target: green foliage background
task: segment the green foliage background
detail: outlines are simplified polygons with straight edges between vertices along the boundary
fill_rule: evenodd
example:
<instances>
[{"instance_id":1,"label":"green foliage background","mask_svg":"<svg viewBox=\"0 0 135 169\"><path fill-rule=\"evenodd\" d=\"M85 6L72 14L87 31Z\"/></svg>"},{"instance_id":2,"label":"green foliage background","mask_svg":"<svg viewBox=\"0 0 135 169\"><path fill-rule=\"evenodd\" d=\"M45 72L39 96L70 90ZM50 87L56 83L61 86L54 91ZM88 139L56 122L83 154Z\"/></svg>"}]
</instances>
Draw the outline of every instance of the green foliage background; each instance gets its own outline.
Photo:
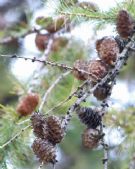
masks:
<instances>
[{"instance_id":1,"label":"green foliage background","mask_svg":"<svg viewBox=\"0 0 135 169\"><path fill-rule=\"evenodd\" d=\"M1 76L0 88L0 145L2 145L17 133L24 127L30 124L30 120L22 124L18 124L29 117L20 118L16 111L16 105L18 101L18 94L16 91L26 92L26 84L21 84L11 72L10 67L11 61L5 58L4 59L0 58L0 78ZM79 121L75 115L74 116L67 131L67 135L59 146L64 155L65 161L66 161L64 166L58 166L59 169L63 167L64 169L68 168L73 169L102 169L103 167L102 163L103 151L100 147L98 149L89 151L83 148L81 144L81 137L84 127ZM114 154L115 158L110 157L109 164L109 169L127 169L135 149L134 143L135 135L134 127L135 119L135 109L134 105L130 106L125 105L121 110L111 109L105 118L105 124L110 127L115 128L121 127L124 131L125 138L121 145L115 146L110 149ZM135 4L135 0L127 0L119 4L114 8L105 11L99 10L95 12L91 10L78 7L74 4L75 2L60 0L59 5L55 13L56 15L63 14L70 18L75 26L76 27L83 22L91 21L95 24L95 28L99 29L104 28L105 24L115 24L117 12L121 9L127 9L135 18L135 12L134 8ZM12 166L13 169L34 169L38 168L39 164L32 151L31 146L34 136L30 127L20 136L5 148L0 150L0 169L8 169ZM87 59L89 56L88 50L80 40L72 38L65 47L61 47L57 52L52 52L49 58L50 60L66 64L72 66L74 61L79 58ZM44 108L44 115L51 108L58 103L66 99L72 91L74 91L81 83L70 74L59 83L48 98L47 104ZM41 97L48 88L63 71L57 68L52 68L48 65L47 67L49 71L42 80L41 86L38 90ZM14 27L19 29L8 29L9 35L19 36L30 28L30 22L32 18L32 13L27 13L29 20L25 28L20 25L14 25ZM128 65L122 72L119 78L126 80L127 75L132 80L134 80L134 55L130 60ZM0 53L9 54L15 53L20 54L19 52L21 45L17 47L12 46L0 45ZM60 115L64 115L69 106L73 104L75 97L68 102L50 113ZM1 38L5 35L7 31L0 31ZM90 101L86 105L93 105L94 103ZM47 5L45 1L43 5Z\"/></svg>"}]
</instances>

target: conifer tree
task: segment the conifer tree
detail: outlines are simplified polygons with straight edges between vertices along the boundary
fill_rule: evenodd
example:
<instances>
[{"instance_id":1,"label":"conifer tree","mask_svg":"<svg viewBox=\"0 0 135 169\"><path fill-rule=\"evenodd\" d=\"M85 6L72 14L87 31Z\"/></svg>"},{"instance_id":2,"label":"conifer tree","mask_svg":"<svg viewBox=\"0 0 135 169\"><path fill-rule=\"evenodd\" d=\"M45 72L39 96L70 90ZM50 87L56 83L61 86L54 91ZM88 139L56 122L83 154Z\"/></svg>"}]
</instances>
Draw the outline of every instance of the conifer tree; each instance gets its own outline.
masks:
<instances>
[{"instance_id":1,"label":"conifer tree","mask_svg":"<svg viewBox=\"0 0 135 169\"><path fill-rule=\"evenodd\" d=\"M30 79L28 80L27 85L21 84L14 78L14 85L17 89L10 89L16 96L15 101L9 104L0 104L0 168L5 169L11 168L16 169L29 168L33 169L44 168L71 168L75 169L80 167L85 169L89 168L94 169L98 168L111 169L115 166L115 168L129 169L135 169L134 148L134 141L135 137L134 126L134 106L126 105L120 109L114 108L110 102L113 88L121 77L126 78L124 75L130 70L134 73L134 66L132 70L132 61L134 64L135 46L135 12L134 8L135 4L135 0L125 0L114 7L106 11L102 11L98 5L93 2L80 2L76 0L57 0L59 1L49 0L42 3L45 8L55 7L54 13L50 16L40 16L35 18L34 22L37 27L29 26L33 16L29 12L26 14L29 19L25 24L14 25L14 32L12 28L8 28L8 36L4 30L3 35L0 40L2 46L11 44L25 38L31 34L35 34L35 42L39 55L35 53L33 57L27 57L9 50L8 54L5 52L0 54L0 60L4 59L7 63L19 60L29 62L36 65L36 69ZM94 44L96 52L96 59L91 57L92 53L82 41L75 38L70 32L84 23L89 23L94 25L95 33L103 29L109 24L113 25L117 36L104 36L100 39L97 39L92 42ZM120 144L114 145L109 144L106 140L111 136L106 131L111 128L115 130L120 128L119 133L124 135ZM111 152L116 158L112 159ZM69 160L66 154L70 156ZM124 153L124 157L120 156Z\"/></svg>"}]
</instances>

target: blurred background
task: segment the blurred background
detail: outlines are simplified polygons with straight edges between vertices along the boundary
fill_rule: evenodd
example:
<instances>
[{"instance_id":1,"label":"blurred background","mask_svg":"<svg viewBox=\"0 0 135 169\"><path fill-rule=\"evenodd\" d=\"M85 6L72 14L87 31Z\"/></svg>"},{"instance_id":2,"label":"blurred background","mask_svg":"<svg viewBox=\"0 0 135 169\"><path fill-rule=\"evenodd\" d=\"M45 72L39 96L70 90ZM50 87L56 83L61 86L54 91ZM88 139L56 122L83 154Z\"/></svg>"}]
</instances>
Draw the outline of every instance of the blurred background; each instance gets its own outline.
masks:
<instances>
[{"instance_id":1,"label":"blurred background","mask_svg":"<svg viewBox=\"0 0 135 169\"><path fill-rule=\"evenodd\" d=\"M135 133L134 129L135 121L135 78L134 74L135 68L135 60L134 55L130 57L127 66L123 68L118 78L117 84L114 87L109 103L110 106L109 111L105 118L106 129L105 130L105 140L110 149L109 154L109 169L135 169L135 156L134 152L135 146ZM36 32L24 37L22 35L32 28L40 29L39 25L35 22L36 18L42 16L53 16L58 4L59 4L57 0L42 1L22 0L0 0L0 55L11 55L15 54L19 56L28 57L42 57L43 52L38 49L35 43ZM0 57L0 75L1 79L0 86L0 102L1 106L0 115L0 133L0 143L1 145L6 141L24 126L27 124L23 123L19 123L29 117L25 117L19 119L15 109L20 96L27 92L29 85L34 73L39 65L39 63L16 59L9 59L5 57ZM58 44L49 57L50 60L56 61L61 63L65 63L72 66L74 61L79 58L84 58L88 60L97 57L95 46L95 41L104 36L116 36L115 24L106 24L99 27L89 21L84 21L75 25L74 25L70 32L69 32L61 36L67 39L67 43L64 45ZM102 163L103 153L102 147L99 147L93 150L87 150L82 145L81 137L84 127L75 116L74 116L69 126L66 136L58 148L58 158L59 162L56 166L56 169L102 169L103 167ZM38 168L39 164L31 149L31 145L34 138L32 131L28 130L11 145L5 150L0 151L0 164L2 169L34 169ZM50 109L54 104L59 102L67 97L80 83L71 76L73 75L69 75L64 82L61 82L54 92L49 96L47 107L45 107L44 112ZM60 72L58 69L50 68L46 68L40 86L36 89L42 97L45 90L49 87L51 83ZM104 1L100 0L95 0L94 3L96 3L100 9L106 11L116 6L117 2L113 0ZM75 100L73 100L53 112L55 114L63 114L72 103ZM89 105L94 105L98 106L100 103L92 95L89 99ZM15 37L21 36L21 38L14 38L8 40L9 37ZM49 165L44 168L53 168Z\"/></svg>"}]
</instances>

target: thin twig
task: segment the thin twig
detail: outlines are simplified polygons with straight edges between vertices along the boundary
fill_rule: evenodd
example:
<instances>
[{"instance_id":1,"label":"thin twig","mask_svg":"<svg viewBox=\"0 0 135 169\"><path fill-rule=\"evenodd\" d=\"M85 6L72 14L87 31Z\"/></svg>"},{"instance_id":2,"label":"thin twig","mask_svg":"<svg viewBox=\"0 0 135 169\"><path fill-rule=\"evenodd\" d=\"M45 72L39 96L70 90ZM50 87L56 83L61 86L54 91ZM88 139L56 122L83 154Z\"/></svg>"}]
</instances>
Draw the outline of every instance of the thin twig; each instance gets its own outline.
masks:
<instances>
[{"instance_id":1,"label":"thin twig","mask_svg":"<svg viewBox=\"0 0 135 169\"><path fill-rule=\"evenodd\" d=\"M73 92L63 101L59 103L49 110L46 114L48 114L57 108L63 105L70 100L71 100L74 95L85 86L88 82L88 80L86 81L78 87L77 88L74 92Z\"/></svg>"},{"instance_id":2,"label":"thin twig","mask_svg":"<svg viewBox=\"0 0 135 169\"><path fill-rule=\"evenodd\" d=\"M9 36L3 39L0 39L0 45L3 45L8 43L15 39L22 38L23 38L30 34L39 32L39 31L43 29L44 28L39 29L39 30L35 28L31 29L26 31L28 32L25 32L24 34L16 36Z\"/></svg>"},{"instance_id":3,"label":"thin twig","mask_svg":"<svg viewBox=\"0 0 135 169\"><path fill-rule=\"evenodd\" d=\"M4 148L12 142L17 138L27 129L32 125L28 125L22 129L21 130L20 132L19 132L9 140L1 146L0 145L0 149L3 149Z\"/></svg>"},{"instance_id":4,"label":"thin twig","mask_svg":"<svg viewBox=\"0 0 135 169\"><path fill-rule=\"evenodd\" d=\"M88 74L88 76L94 78L95 80L99 80L99 78L97 76L90 72L88 72L82 69L79 69L74 67L66 66L68 65L58 63L51 61L40 59L33 57L35 58L25 57L15 55L9 56L11 55L0 55L0 56L4 57L13 58L20 59L29 60L33 62L37 62L41 63L45 65L49 65L53 67L56 67L61 68L67 70L73 71L74 70L79 71L77 72Z\"/></svg>"},{"instance_id":5,"label":"thin twig","mask_svg":"<svg viewBox=\"0 0 135 169\"><path fill-rule=\"evenodd\" d=\"M71 99L72 99L73 96L86 85L87 85L88 81L89 80L86 81L78 87L77 88L74 92L71 92L73 93L69 96L63 101L59 103L52 108L48 111L47 110L46 115L51 114L49 113L55 110L55 109L63 105ZM27 120L22 121L16 124L20 125L25 123L31 120L29 119L25 119ZM68 72L67 71L67 73L68 73ZM54 83L55 83L55 82L54 81ZM46 93L45 94L46 96ZM41 110L40 109L40 111L41 111Z\"/></svg>"},{"instance_id":6,"label":"thin twig","mask_svg":"<svg viewBox=\"0 0 135 169\"><path fill-rule=\"evenodd\" d=\"M66 76L71 72L69 71L65 73L64 73L58 77L48 89L45 93L42 99L42 101L39 107L39 112L41 112L43 108L44 105L46 104L48 96L58 83Z\"/></svg>"},{"instance_id":7,"label":"thin twig","mask_svg":"<svg viewBox=\"0 0 135 169\"><path fill-rule=\"evenodd\" d=\"M44 63L40 64L38 64L37 68L33 74L33 78L32 79L29 83L28 90L28 92L33 92L31 91L35 90L36 87L39 86L39 85L41 81L42 77L44 74L43 70L45 69ZM53 39L51 38L50 38L46 49L44 53L41 58L43 60L47 60L51 51L52 43L53 43Z\"/></svg>"}]
</instances>

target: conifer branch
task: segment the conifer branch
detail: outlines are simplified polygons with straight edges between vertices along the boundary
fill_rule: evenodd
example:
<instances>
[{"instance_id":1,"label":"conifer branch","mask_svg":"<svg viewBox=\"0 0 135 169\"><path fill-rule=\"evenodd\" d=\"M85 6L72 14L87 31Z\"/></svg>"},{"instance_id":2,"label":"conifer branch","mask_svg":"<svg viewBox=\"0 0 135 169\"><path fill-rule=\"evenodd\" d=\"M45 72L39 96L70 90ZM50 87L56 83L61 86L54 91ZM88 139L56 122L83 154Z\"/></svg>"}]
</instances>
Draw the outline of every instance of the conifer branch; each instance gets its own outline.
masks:
<instances>
[{"instance_id":1,"label":"conifer branch","mask_svg":"<svg viewBox=\"0 0 135 169\"><path fill-rule=\"evenodd\" d=\"M59 76L49 88L45 93L45 94L42 99L42 101L39 107L39 111L41 114L41 112L43 108L43 107L47 101L48 96L50 93L59 82L66 76L71 72L69 71L67 72L66 72ZM0 145L0 149L3 149L4 148L11 143L21 135L24 131L28 129L31 125L27 125L27 126L20 130L22 131L19 132L8 141L1 146ZM24 121L27 122L30 120L28 119L26 120Z\"/></svg>"},{"instance_id":2,"label":"conifer branch","mask_svg":"<svg viewBox=\"0 0 135 169\"><path fill-rule=\"evenodd\" d=\"M86 81L78 87L77 88L74 92L73 92L63 101L59 103L48 111L46 114L48 114L53 111L59 107L63 105L70 100L71 100L74 95L78 93L76 92L78 92L84 88L84 86L86 86L88 82L89 81Z\"/></svg>"},{"instance_id":3,"label":"conifer branch","mask_svg":"<svg viewBox=\"0 0 135 169\"><path fill-rule=\"evenodd\" d=\"M31 125L27 125L27 126L20 130L22 131L19 132L9 140L1 146L0 145L0 149L2 149L9 145L11 143L21 135L24 131L28 129Z\"/></svg>"},{"instance_id":4,"label":"conifer branch","mask_svg":"<svg viewBox=\"0 0 135 169\"><path fill-rule=\"evenodd\" d=\"M41 112L44 106L47 102L47 100L48 96L55 87L65 76L69 75L70 71L69 71L65 73L64 73L57 78L48 89L45 93L42 99L42 101L40 105L38 110L40 111L38 112Z\"/></svg>"},{"instance_id":5,"label":"conifer branch","mask_svg":"<svg viewBox=\"0 0 135 169\"><path fill-rule=\"evenodd\" d=\"M14 59L12 58L20 59L29 60L33 62L38 62L45 65L49 65L53 67L57 67L65 70L71 70L69 71L77 70L78 72L88 74L88 76L93 78L97 80L99 80L99 78L97 78L97 76L93 74L82 69L79 69L74 67L66 66L68 65L58 63L51 61L38 59L34 57L35 58L25 57L14 55L11 56L7 55L0 55L0 56L5 57L11 58Z\"/></svg>"},{"instance_id":6,"label":"conifer branch","mask_svg":"<svg viewBox=\"0 0 135 169\"><path fill-rule=\"evenodd\" d=\"M40 83L40 79L42 79L41 74L41 73L44 68L44 63L40 64L37 66L37 68L33 74L33 78L32 79L29 83L28 92L30 92L34 90L35 90L35 89L37 86L37 81L39 85ZM51 52L51 48L53 43L53 39L51 38L50 37L46 50L45 49L44 53L41 58L43 60L47 60L49 56L49 55ZM42 76L44 75L43 73Z\"/></svg>"},{"instance_id":7,"label":"conifer branch","mask_svg":"<svg viewBox=\"0 0 135 169\"><path fill-rule=\"evenodd\" d=\"M125 47L121 53L119 54L115 65L114 68L112 68L102 80L95 85L86 93L80 98L78 98L76 102L71 106L67 112L62 124L64 128L66 128L69 121L71 120L72 114L74 111L80 104L82 102L98 87L103 85L104 84L115 81L115 79L119 73L120 70L126 62L129 56L130 47L134 46L135 35L133 35L129 42ZM89 83L90 85L90 80Z\"/></svg>"},{"instance_id":8,"label":"conifer branch","mask_svg":"<svg viewBox=\"0 0 135 169\"><path fill-rule=\"evenodd\" d=\"M29 35L35 33L37 33L43 29L44 28L39 29L33 28L34 29L30 29L28 30L24 33L20 35L16 36L9 36L3 39L0 39L0 45L3 45L8 43L14 40L15 39L24 38Z\"/></svg>"}]
</instances>

